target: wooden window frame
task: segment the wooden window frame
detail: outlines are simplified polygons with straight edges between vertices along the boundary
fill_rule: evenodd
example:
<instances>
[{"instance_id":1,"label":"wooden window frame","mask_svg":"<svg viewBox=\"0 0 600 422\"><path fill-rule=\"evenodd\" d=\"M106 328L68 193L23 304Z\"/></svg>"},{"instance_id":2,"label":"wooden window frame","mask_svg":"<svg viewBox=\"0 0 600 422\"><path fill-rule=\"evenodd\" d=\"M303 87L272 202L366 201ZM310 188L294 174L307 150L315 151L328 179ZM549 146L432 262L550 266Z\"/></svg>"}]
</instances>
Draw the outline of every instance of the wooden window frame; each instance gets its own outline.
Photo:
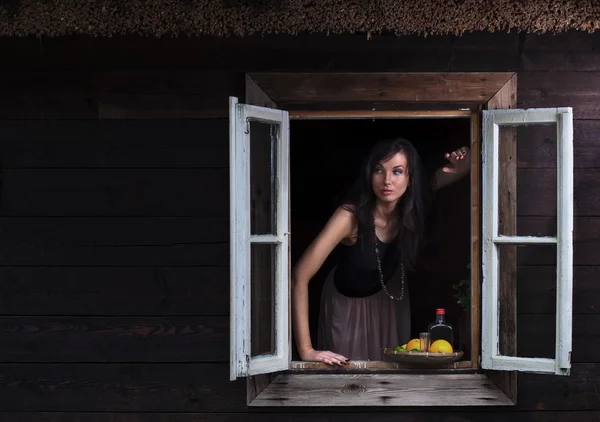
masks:
<instances>
[{"instance_id":1,"label":"wooden window frame","mask_svg":"<svg viewBox=\"0 0 600 422\"><path fill-rule=\"evenodd\" d=\"M245 374L254 375L288 369L291 356L289 342L289 327L282 318L275 318L274 354L251 357L250 342L236 340L244 337L244 333L251 332L251 290L246 288L251 278L251 247L258 244L275 246L276 254L288 254L289 248L289 191L289 152L287 148L289 141L288 112L252 105L239 106L233 97L230 101L230 108L235 116L230 122L231 130L237 132L230 139L230 161L235 164L230 166L230 212L232 216L230 231L230 247L231 261L239 264L230 266L231 291L236 293L231 295L230 317L233 322L230 338L230 360L236 364L230 367L230 380ZM277 128L276 141L276 177L278 185L275 191L276 224L272 233L264 234L255 234L251 233L250 196L250 149L244 146L250 144L250 125L252 121L266 123ZM284 309L289 309L289 285L285 283L274 283L274 315L282 314ZM278 258L274 269L276 278L289 279L289 269L284 260ZM240 208L249 212L239 212Z\"/></svg>"},{"instance_id":2,"label":"wooden window frame","mask_svg":"<svg viewBox=\"0 0 600 422\"><path fill-rule=\"evenodd\" d=\"M290 110L290 115L294 117L294 110L304 110L309 113L329 113L338 118L358 113L373 116L402 109L407 113L440 107L444 109L463 108L474 110L477 117L481 109L516 109L517 93L517 77L514 72L474 73L272 73L251 73L246 75L246 104ZM516 405L516 372L486 371L486 374L470 373L439 373L420 376L405 374L300 374L289 372L256 375L247 378L247 404L251 406L484 406ZM473 327L480 327L481 309L474 309L479 306L481 281L481 213L472 212L472 280L471 287L474 306L471 313ZM501 331L516 326L516 277L505 276L499 280L499 294L504 321L500 326ZM479 136L472 136L472 163L471 182L473 210L479 210L481 160ZM508 137L500 140L500 157L509 159L505 165L516 167L516 141ZM504 200L505 227L516 228L516 200ZM500 335L500 350L507 355L516 353L516 335ZM516 178L509 176L504 182L508 198L516 198ZM480 120L475 116L472 120L472 132L478 134L480 130ZM479 338L472 344L473 356L479 356ZM477 367L480 363L473 359L471 365Z\"/></svg>"},{"instance_id":3,"label":"wooden window frame","mask_svg":"<svg viewBox=\"0 0 600 422\"><path fill-rule=\"evenodd\" d=\"M538 373L569 375L571 364L572 332L573 190L573 115L571 107L519 110L483 110L483 132L487 141L483 153L486 165L483 175L483 251L485 258L483 272L483 299L485 303L485 311L482 316L482 369L502 369L506 368ZM555 358L523 357L503 354L499 349L499 319L501 314L498 297L498 282L504 269L500 267L501 258L509 258L508 267L515 265L516 249L518 245L555 245L557 262L556 277L556 315ZM505 130L513 136L517 127L527 125L556 125L558 158L556 165L558 181L557 192L557 234L553 236L521 236L514 230L507 230L502 221L502 202L499 198L503 190L500 168L504 165L499 156L499 138ZM500 244L504 249L499 253Z\"/></svg>"}]
</instances>

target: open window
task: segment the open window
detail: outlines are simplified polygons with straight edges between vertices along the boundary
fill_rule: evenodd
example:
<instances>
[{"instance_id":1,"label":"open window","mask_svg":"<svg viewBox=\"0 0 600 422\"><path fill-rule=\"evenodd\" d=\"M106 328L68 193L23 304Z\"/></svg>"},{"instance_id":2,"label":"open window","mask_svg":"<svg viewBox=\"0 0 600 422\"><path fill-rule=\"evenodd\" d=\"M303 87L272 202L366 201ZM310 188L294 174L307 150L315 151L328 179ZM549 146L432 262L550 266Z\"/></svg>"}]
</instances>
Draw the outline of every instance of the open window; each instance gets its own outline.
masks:
<instances>
[{"instance_id":1,"label":"open window","mask_svg":"<svg viewBox=\"0 0 600 422\"><path fill-rule=\"evenodd\" d=\"M236 99L231 99L230 154L231 262L231 378L268 373L289 369L290 358L288 314L289 310L288 185L288 169L289 121L287 112L242 104L238 104Z\"/></svg>"},{"instance_id":2,"label":"open window","mask_svg":"<svg viewBox=\"0 0 600 422\"><path fill-rule=\"evenodd\" d=\"M510 132L516 121L535 123L533 110L511 110L510 125L500 117L516 106L516 74L281 74L255 74L247 76L246 104L239 104L235 98L230 100L231 231L231 378L248 377L248 404L254 406L352 406L511 405L516 402L516 370L567 374L570 356L571 324L570 315L572 240L567 232L572 231L572 214L566 207L572 187L571 115L563 109L555 114L560 142L559 181L559 213L565 211L560 219L555 242L560 252L557 257L560 304L557 308L556 359L517 358L516 319L516 289L517 245L527 243L550 243L550 239L517 237L516 170L516 132ZM290 238L295 232L294 226L289 227L289 164L290 156L289 119L341 120L422 118L427 117L466 118L471 141L470 220L470 352L466 361L444 369L416 372L382 362L342 371L321 370L323 365L294 362L292 358L291 316L289 292ZM498 114L484 114L496 129L480 131L481 108L498 109ZM481 232L481 218L489 218L489 212L496 214L496 235L488 238L489 224ZM496 203L489 202L493 189L495 182L501 182L496 191ZM481 294L482 269L486 277L485 292ZM497 260L493 270L491 253L496 253ZM485 155L482 161L481 143L485 145ZM482 256L482 241L487 242ZM541 112L547 120L549 111Z\"/></svg>"},{"instance_id":3,"label":"open window","mask_svg":"<svg viewBox=\"0 0 600 422\"><path fill-rule=\"evenodd\" d=\"M572 326L573 206L573 125L571 108L558 108L554 109L504 110L483 111L483 238L483 244L482 369L511 370L568 375L570 370ZM508 283L514 282L516 278L515 268L519 252L516 247L530 247L534 245L544 245L549 253L556 255L556 315L555 354L554 358L528 357L517 357L514 352L501 351L499 341L501 312L500 284L502 278L509 278ZM514 143L515 129L533 125L550 125L556 132L556 149L557 153L556 172L557 180L556 199L557 213L556 224L544 235L534 235L523 233L515 222L516 216L515 198L510 198L510 190L506 188L507 184L514 185L517 177L515 166L506 165L509 159L501 159L500 141Z\"/></svg>"}]
</instances>

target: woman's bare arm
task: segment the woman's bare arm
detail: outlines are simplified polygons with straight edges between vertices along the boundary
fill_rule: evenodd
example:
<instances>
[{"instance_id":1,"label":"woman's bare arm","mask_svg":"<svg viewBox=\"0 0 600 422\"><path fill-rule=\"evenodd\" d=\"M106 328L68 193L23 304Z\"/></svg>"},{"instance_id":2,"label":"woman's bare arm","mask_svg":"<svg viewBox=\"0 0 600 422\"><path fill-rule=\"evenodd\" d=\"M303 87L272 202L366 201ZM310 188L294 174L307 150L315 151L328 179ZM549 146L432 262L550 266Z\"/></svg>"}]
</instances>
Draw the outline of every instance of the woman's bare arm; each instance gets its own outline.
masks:
<instances>
[{"instance_id":1,"label":"woman's bare arm","mask_svg":"<svg viewBox=\"0 0 600 422\"><path fill-rule=\"evenodd\" d=\"M300 358L305 361L319 361L331 364L342 364L347 361L346 357L330 351L316 351L312 344L310 336L308 312L308 285L310 281L336 246L345 238L350 238L355 231L356 223L352 213L340 207L335 211L319 234L305 251L294 268L292 275L292 305L295 336Z\"/></svg>"}]
</instances>

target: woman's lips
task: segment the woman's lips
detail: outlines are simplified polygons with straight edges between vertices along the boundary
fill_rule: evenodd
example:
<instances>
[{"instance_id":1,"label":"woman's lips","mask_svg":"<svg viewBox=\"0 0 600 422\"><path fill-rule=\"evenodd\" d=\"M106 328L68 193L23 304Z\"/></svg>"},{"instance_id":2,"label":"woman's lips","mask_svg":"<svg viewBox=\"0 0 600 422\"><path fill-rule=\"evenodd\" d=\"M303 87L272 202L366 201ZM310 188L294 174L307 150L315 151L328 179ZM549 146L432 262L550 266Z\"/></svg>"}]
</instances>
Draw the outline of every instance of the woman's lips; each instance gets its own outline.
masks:
<instances>
[{"instance_id":1,"label":"woman's lips","mask_svg":"<svg viewBox=\"0 0 600 422\"><path fill-rule=\"evenodd\" d=\"M387 190L385 189L380 192L384 195L390 195L394 192L391 190Z\"/></svg>"}]
</instances>

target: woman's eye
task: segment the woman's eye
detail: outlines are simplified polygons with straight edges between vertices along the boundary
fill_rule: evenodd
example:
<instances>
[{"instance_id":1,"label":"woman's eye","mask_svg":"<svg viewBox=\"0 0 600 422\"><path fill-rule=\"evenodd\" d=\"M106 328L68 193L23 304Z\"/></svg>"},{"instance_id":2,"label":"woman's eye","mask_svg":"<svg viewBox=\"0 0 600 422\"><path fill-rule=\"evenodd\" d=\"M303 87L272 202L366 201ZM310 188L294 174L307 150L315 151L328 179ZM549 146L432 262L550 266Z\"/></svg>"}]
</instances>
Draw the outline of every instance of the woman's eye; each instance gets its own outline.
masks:
<instances>
[{"instance_id":1,"label":"woman's eye","mask_svg":"<svg viewBox=\"0 0 600 422\"><path fill-rule=\"evenodd\" d=\"M397 175L399 175L403 173L402 170L394 170L394 174Z\"/></svg>"}]
</instances>

